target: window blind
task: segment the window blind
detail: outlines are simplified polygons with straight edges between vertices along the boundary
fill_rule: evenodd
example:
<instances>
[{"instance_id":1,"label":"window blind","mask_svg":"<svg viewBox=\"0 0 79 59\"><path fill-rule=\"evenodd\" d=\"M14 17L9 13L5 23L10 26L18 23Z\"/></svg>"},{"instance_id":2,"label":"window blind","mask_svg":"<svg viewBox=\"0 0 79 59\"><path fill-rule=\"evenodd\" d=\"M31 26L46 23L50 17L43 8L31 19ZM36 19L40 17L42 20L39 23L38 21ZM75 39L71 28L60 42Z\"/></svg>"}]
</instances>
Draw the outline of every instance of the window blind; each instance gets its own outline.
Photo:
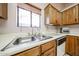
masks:
<instances>
[{"instance_id":1,"label":"window blind","mask_svg":"<svg viewBox=\"0 0 79 59\"><path fill-rule=\"evenodd\" d=\"M41 9L28 3L23 3L25 4L21 3L18 3L18 7L23 8L23 9L31 11L38 14L41 14Z\"/></svg>"}]
</instances>

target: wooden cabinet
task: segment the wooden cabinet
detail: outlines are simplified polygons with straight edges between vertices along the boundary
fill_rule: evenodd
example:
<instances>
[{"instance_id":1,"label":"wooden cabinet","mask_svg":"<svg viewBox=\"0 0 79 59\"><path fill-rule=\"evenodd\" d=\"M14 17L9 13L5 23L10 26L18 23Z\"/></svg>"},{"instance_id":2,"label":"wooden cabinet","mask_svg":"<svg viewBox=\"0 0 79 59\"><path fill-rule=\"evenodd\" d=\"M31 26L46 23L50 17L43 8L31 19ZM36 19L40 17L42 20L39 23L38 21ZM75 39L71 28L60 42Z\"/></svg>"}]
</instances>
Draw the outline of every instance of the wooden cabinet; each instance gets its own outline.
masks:
<instances>
[{"instance_id":1,"label":"wooden cabinet","mask_svg":"<svg viewBox=\"0 0 79 59\"><path fill-rule=\"evenodd\" d=\"M7 17L8 10L6 9L8 9L7 6L8 8L7 3L0 3L0 19L6 19Z\"/></svg>"},{"instance_id":2,"label":"wooden cabinet","mask_svg":"<svg viewBox=\"0 0 79 59\"><path fill-rule=\"evenodd\" d=\"M71 19L71 24L78 24L78 5L75 6L71 8L71 14L70 12L71 16L70 14L71 18L70 21Z\"/></svg>"},{"instance_id":3,"label":"wooden cabinet","mask_svg":"<svg viewBox=\"0 0 79 59\"><path fill-rule=\"evenodd\" d=\"M45 24L50 25L61 25L61 12L60 12L56 9L50 4L44 9L45 20Z\"/></svg>"},{"instance_id":4,"label":"wooden cabinet","mask_svg":"<svg viewBox=\"0 0 79 59\"><path fill-rule=\"evenodd\" d=\"M79 5L76 5L62 12L60 12L50 4L44 9L45 20L45 24L51 25L49 24L54 25L68 25L79 24Z\"/></svg>"},{"instance_id":5,"label":"wooden cabinet","mask_svg":"<svg viewBox=\"0 0 79 59\"><path fill-rule=\"evenodd\" d=\"M62 24L65 25L78 24L79 24L78 13L78 5L75 6L70 8L62 12L63 15L61 16L63 17L62 20Z\"/></svg>"},{"instance_id":6,"label":"wooden cabinet","mask_svg":"<svg viewBox=\"0 0 79 59\"><path fill-rule=\"evenodd\" d=\"M78 36L75 42L75 47L76 45L75 52L76 50L75 55L78 56L79 56L79 38Z\"/></svg>"},{"instance_id":7,"label":"wooden cabinet","mask_svg":"<svg viewBox=\"0 0 79 59\"><path fill-rule=\"evenodd\" d=\"M39 47L35 47L31 49L24 51L20 53L16 54L16 56L39 56L40 54L40 47L38 46Z\"/></svg>"},{"instance_id":8,"label":"wooden cabinet","mask_svg":"<svg viewBox=\"0 0 79 59\"><path fill-rule=\"evenodd\" d=\"M76 10L76 14L75 12L76 15L75 18L75 22L79 24L79 6L77 5L75 6Z\"/></svg>"},{"instance_id":9,"label":"wooden cabinet","mask_svg":"<svg viewBox=\"0 0 79 59\"><path fill-rule=\"evenodd\" d=\"M41 46L41 52L42 56L49 56L47 55L52 56L56 56L57 52L56 51L56 40L54 40L49 42L48 42L42 45Z\"/></svg>"},{"instance_id":10,"label":"wooden cabinet","mask_svg":"<svg viewBox=\"0 0 79 59\"><path fill-rule=\"evenodd\" d=\"M62 12L62 24L64 25L68 23L67 16L67 11L63 11L65 12Z\"/></svg>"},{"instance_id":11,"label":"wooden cabinet","mask_svg":"<svg viewBox=\"0 0 79 59\"><path fill-rule=\"evenodd\" d=\"M56 56L57 55L57 51L56 48L57 50L56 44L56 40L55 40L48 42L42 45L41 46L41 56Z\"/></svg>"},{"instance_id":12,"label":"wooden cabinet","mask_svg":"<svg viewBox=\"0 0 79 59\"><path fill-rule=\"evenodd\" d=\"M67 54L69 54L73 56L79 56L79 37L75 36L67 36L66 42L66 46L65 50Z\"/></svg>"},{"instance_id":13,"label":"wooden cabinet","mask_svg":"<svg viewBox=\"0 0 79 59\"><path fill-rule=\"evenodd\" d=\"M55 50L57 49L54 47L50 49L43 54L41 55L44 56L55 56L56 54Z\"/></svg>"},{"instance_id":14,"label":"wooden cabinet","mask_svg":"<svg viewBox=\"0 0 79 59\"><path fill-rule=\"evenodd\" d=\"M42 45L41 44L42 53L43 53L48 50L54 47L56 47L56 45L55 40L48 42Z\"/></svg>"},{"instance_id":15,"label":"wooden cabinet","mask_svg":"<svg viewBox=\"0 0 79 59\"><path fill-rule=\"evenodd\" d=\"M67 53L74 56L75 54L75 43L76 37L72 36L67 36L66 42L66 46L65 50L66 48L66 53Z\"/></svg>"},{"instance_id":16,"label":"wooden cabinet","mask_svg":"<svg viewBox=\"0 0 79 59\"><path fill-rule=\"evenodd\" d=\"M57 18L57 25L62 25L62 13L61 13L57 11L56 20Z\"/></svg>"},{"instance_id":17,"label":"wooden cabinet","mask_svg":"<svg viewBox=\"0 0 79 59\"><path fill-rule=\"evenodd\" d=\"M69 25L74 23L73 18L73 11L71 7L68 11L67 9L67 19L68 23L66 24L70 24Z\"/></svg>"},{"instance_id":18,"label":"wooden cabinet","mask_svg":"<svg viewBox=\"0 0 79 59\"><path fill-rule=\"evenodd\" d=\"M56 41L54 40L52 41L51 41L41 45L30 49L16 54L13 56L56 56L57 52L56 54Z\"/></svg>"}]
</instances>

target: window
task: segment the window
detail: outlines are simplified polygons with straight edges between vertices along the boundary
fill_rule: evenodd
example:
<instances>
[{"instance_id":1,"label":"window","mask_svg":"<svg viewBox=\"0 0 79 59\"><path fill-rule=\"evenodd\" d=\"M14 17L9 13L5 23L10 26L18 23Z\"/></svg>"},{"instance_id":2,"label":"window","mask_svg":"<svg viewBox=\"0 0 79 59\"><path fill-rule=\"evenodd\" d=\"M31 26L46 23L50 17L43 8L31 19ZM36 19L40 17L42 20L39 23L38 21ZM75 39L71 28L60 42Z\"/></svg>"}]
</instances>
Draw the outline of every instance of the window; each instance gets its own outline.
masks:
<instances>
[{"instance_id":1,"label":"window","mask_svg":"<svg viewBox=\"0 0 79 59\"><path fill-rule=\"evenodd\" d=\"M31 11L26 10L19 7L18 10L18 23L17 21L18 25L18 26L27 27L40 27L40 15L35 13Z\"/></svg>"},{"instance_id":2,"label":"window","mask_svg":"<svg viewBox=\"0 0 79 59\"><path fill-rule=\"evenodd\" d=\"M36 14L37 13L32 13L32 27L40 27L40 15Z\"/></svg>"},{"instance_id":3,"label":"window","mask_svg":"<svg viewBox=\"0 0 79 59\"><path fill-rule=\"evenodd\" d=\"M30 26L31 22L30 24L31 20L31 15L30 17L31 13L32 12L19 8L19 26Z\"/></svg>"}]
</instances>

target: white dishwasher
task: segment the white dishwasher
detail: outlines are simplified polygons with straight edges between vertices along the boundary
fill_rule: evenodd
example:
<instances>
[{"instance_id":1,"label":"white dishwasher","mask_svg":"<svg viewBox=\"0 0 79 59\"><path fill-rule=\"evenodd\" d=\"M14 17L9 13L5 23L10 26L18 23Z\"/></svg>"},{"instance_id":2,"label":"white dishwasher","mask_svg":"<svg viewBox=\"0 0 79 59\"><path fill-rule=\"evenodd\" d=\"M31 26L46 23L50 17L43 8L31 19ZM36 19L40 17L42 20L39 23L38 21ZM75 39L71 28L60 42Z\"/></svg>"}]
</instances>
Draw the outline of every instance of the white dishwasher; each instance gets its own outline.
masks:
<instances>
[{"instance_id":1,"label":"white dishwasher","mask_svg":"<svg viewBox=\"0 0 79 59\"><path fill-rule=\"evenodd\" d=\"M60 37L62 38L57 39L57 56L63 56L65 53L65 44L66 38L64 37Z\"/></svg>"}]
</instances>

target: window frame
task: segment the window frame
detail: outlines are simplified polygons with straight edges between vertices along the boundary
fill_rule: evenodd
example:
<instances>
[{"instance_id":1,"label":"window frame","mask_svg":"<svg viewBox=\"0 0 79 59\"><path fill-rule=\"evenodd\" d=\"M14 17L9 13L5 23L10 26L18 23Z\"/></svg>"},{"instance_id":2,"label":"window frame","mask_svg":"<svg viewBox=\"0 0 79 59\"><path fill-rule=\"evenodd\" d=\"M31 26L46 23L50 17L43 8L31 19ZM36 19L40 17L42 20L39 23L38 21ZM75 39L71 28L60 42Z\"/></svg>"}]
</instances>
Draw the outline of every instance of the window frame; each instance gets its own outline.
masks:
<instances>
[{"instance_id":1,"label":"window frame","mask_svg":"<svg viewBox=\"0 0 79 59\"><path fill-rule=\"evenodd\" d=\"M28 27L35 28L40 28L41 26L41 14L36 13L29 10L27 10L21 7L17 6L17 27L23 27L30 28ZM19 8L23 9L27 11L30 11L31 15L29 16L31 17L30 22L30 26L19 26ZM39 27L32 27L32 13L38 14L39 16Z\"/></svg>"}]
</instances>

